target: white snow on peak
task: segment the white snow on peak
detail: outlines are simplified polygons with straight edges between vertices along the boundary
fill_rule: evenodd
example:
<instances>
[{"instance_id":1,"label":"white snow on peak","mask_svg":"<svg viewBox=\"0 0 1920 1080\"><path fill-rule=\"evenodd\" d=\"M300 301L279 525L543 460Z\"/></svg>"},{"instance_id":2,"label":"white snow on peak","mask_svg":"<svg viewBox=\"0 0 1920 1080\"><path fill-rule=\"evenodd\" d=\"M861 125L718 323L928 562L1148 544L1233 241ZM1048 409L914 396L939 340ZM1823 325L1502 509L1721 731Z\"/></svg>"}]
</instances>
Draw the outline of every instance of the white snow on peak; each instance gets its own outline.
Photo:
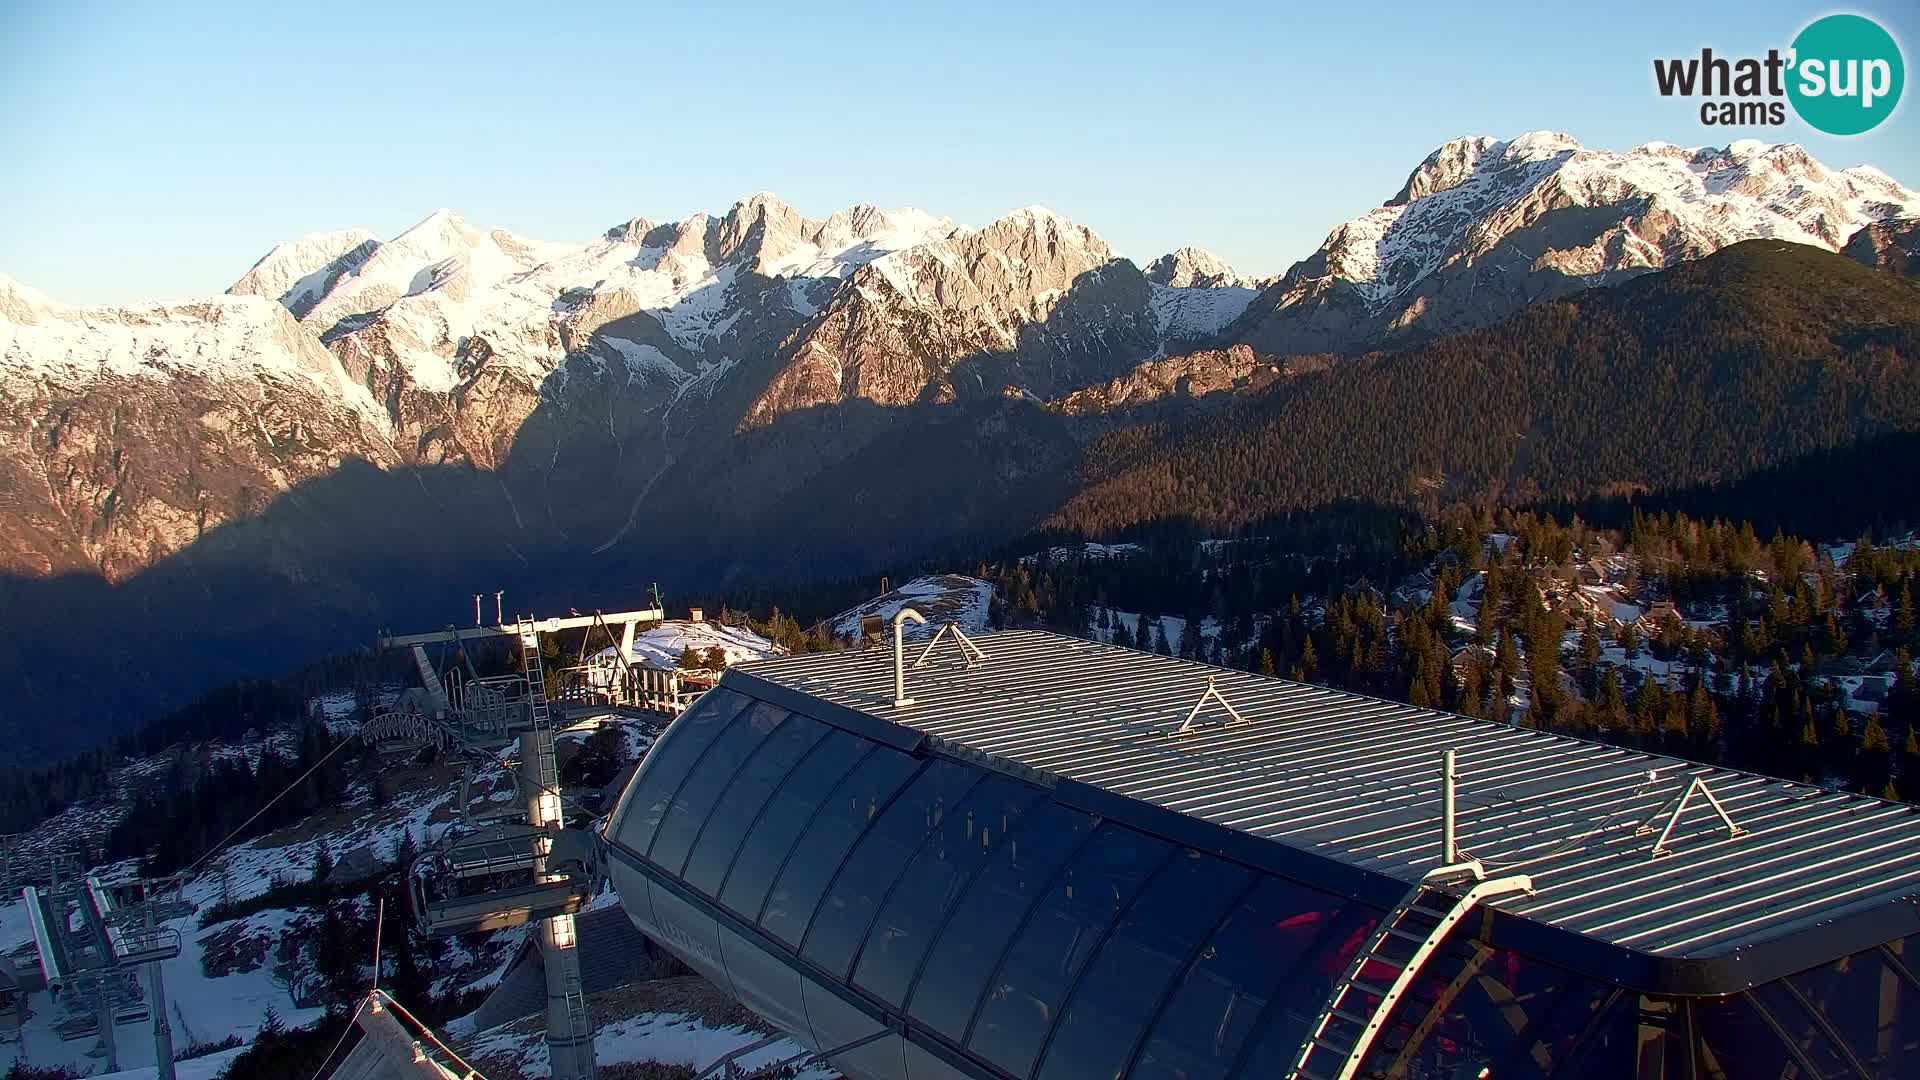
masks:
<instances>
[{"instance_id":1,"label":"white snow on peak","mask_svg":"<svg viewBox=\"0 0 1920 1080\"><path fill-rule=\"evenodd\" d=\"M388 432L391 421L364 386L348 376L336 357L274 301L254 296L220 296L204 300L119 307L67 308L16 286L0 288L0 381L80 387L101 378L168 379L180 376L304 380L352 409L377 432ZM37 298L21 320L8 298L25 295Z\"/></svg>"},{"instance_id":2,"label":"white snow on peak","mask_svg":"<svg viewBox=\"0 0 1920 1080\"><path fill-rule=\"evenodd\" d=\"M1180 288L1224 286L1251 288L1255 286L1254 280L1238 273L1230 264L1209 250L1186 245L1155 260L1144 269L1146 275L1153 283Z\"/></svg>"},{"instance_id":3,"label":"white snow on peak","mask_svg":"<svg viewBox=\"0 0 1920 1080\"><path fill-rule=\"evenodd\" d=\"M310 233L298 239L277 244L229 289L228 293L259 295L278 301L299 316L322 297L337 277L370 256L379 243L375 235L361 227L342 230Z\"/></svg>"},{"instance_id":4,"label":"white snow on peak","mask_svg":"<svg viewBox=\"0 0 1920 1080\"><path fill-rule=\"evenodd\" d=\"M1543 130L1525 133L1507 143L1505 155L1508 159L1529 161L1545 159L1561 153L1583 150L1580 143L1568 134Z\"/></svg>"},{"instance_id":5,"label":"white snow on peak","mask_svg":"<svg viewBox=\"0 0 1920 1080\"><path fill-rule=\"evenodd\" d=\"M37 290L23 284L4 273L0 273L0 321L24 324L38 322L42 316L66 311L65 306Z\"/></svg>"},{"instance_id":6,"label":"white snow on peak","mask_svg":"<svg viewBox=\"0 0 1920 1080\"><path fill-rule=\"evenodd\" d=\"M331 340L363 342L355 351L399 366L422 388L447 392L467 377L471 342L483 341L486 364L518 372L536 386L573 351L586 349L596 336L634 372L663 375L686 369L663 354L638 352L600 332L607 324L648 315L687 353L704 353L727 335L742 311L736 291L743 273L790 279L782 297L798 315L812 315L821 293L808 288L811 282L837 280L889 253L953 233L952 222L916 209L847 208L824 219L808 219L769 191L738 200L721 218L699 213L666 225L636 217L583 244L533 242L506 231L477 229L453 210L438 210L384 245L330 288L302 321Z\"/></svg>"},{"instance_id":7,"label":"white snow on peak","mask_svg":"<svg viewBox=\"0 0 1920 1080\"><path fill-rule=\"evenodd\" d=\"M1776 238L1838 250L1859 227L1870 222L1920 214L1920 195L1872 169L1829 170L1797 145L1740 140L1721 150L1709 147L1686 151L1667 143L1648 143L1626 153L1584 147L1565 133L1537 131L1500 144L1477 138L1451 141L1428 157L1391 202L1334 228L1324 245L1324 276L1349 282L1376 313L1442 267L1492 251L1513 232L1534 225L1543 215L1569 208L1612 208L1623 225L1586 248L1555 252L1557 270L1596 276L1603 272L1663 267L1676 258L1695 257L1748 238ZM1620 251L1607 250L1606 237L1616 236Z\"/></svg>"}]
</instances>

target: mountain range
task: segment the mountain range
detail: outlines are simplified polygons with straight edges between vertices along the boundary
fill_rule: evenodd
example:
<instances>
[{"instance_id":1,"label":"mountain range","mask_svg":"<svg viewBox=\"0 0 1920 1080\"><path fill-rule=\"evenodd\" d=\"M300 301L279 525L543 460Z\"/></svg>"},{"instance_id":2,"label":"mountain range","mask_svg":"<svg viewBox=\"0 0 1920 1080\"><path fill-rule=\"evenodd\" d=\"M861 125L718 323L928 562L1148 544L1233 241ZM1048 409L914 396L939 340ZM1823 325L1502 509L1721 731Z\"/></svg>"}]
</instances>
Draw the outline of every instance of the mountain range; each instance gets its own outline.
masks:
<instances>
[{"instance_id":1,"label":"mountain range","mask_svg":"<svg viewBox=\"0 0 1920 1080\"><path fill-rule=\"evenodd\" d=\"M1511 140L1456 139L1430 154L1383 205L1333 229L1321 247L1274 280L1251 280L1206 251L1187 247L1142 265L1120 256L1091 228L1033 206L972 229L920 210L858 206L813 219L766 193L681 221L628 220L581 244L535 241L440 210L388 241L360 229L316 233L275 246L221 296L176 303L75 309L0 276L0 561L11 610L42 608L41 634L56 640L79 617L219 618L220 672L255 670L350 640L381 622L455 616L470 593L507 586L569 605L658 578L717 589L733 581L839 574L1013 536L1042 524L1132 521L1092 505L1139 453L1114 451L1128 439L1187 439L1316 386L1549 301L1666 269L1751 239L1785 241L1900 270L1920 196L1872 168L1830 169L1796 146L1748 142L1690 150L1656 142L1619 154L1539 131ZM131 650L115 665L119 709L177 699L182 684ZM97 687L54 680L36 659L19 659L39 702L55 691L99 698Z\"/></svg>"}]
</instances>

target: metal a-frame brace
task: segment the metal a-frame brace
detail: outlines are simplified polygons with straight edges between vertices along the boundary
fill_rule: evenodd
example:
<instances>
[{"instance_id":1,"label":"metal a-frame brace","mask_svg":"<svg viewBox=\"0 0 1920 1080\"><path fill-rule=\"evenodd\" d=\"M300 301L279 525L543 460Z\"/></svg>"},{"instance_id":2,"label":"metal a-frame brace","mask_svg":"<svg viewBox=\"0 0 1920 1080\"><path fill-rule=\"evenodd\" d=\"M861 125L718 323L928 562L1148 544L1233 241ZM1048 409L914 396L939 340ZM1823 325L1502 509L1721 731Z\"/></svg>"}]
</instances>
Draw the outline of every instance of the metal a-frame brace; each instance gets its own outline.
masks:
<instances>
[{"instance_id":1,"label":"metal a-frame brace","mask_svg":"<svg viewBox=\"0 0 1920 1080\"><path fill-rule=\"evenodd\" d=\"M1181 725L1173 734L1178 735L1185 735L1191 732L1197 719L1209 700L1215 702L1227 712L1235 722L1246 723L1245 719L1220 692L1217 687L1214 676L1208 675L1205 690L1190 711Z\"/></svg>"},{"instance_id":2,"label":"metal a-frame brace","mask_svg":"<svg viewBox=\"0 0 1920 1080\"><path fill-rule=\"evenodd\" d=\"M1737 825L1710 789L1704 778L1695 775L1677 800L1670 798L1634 831L1636 836L1644 836L1653 833L1653 822L1672 810L1650 854L1650 858L1659 858L1671 854L1667 842L1682 817L1693 794L1697 791L1703 796L1725 825L1731 838L1744 835L1747 831Z\"/></svg>"},{"instance_id":3,"label":"metal a-frame brace","mask_svg":"<svg viewBox=\"0 0 1920 1080\"><path fill-rule=\"evenodd\" d=\"M938 645L951 634L961 652L966 667L971 668L977 664L986 660L986 655L961 630L957 623L950 622L941 626L930 640L913 665L916 670L926 664Z\"/></svg>"}]
</instances>

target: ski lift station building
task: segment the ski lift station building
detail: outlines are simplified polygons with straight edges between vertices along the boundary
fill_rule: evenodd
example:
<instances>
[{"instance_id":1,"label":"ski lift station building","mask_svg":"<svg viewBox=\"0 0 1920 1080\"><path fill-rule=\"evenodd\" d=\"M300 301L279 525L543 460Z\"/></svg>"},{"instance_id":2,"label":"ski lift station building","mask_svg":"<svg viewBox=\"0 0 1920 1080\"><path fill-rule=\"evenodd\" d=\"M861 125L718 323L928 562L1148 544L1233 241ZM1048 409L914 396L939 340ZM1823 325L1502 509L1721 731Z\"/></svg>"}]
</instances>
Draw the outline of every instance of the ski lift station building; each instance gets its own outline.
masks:
<instances>
[{"instance_id":1,"label":"ski lift station building","mask_svg":"<svg viewBox=\"0 0 1920 1080\"><path fill-rule=\"evenodd\" d=\"M1920 816L1904 805L1035 631L1009 631L921 646L796 656L738 666L673 724L647 756L606 825L610 872L624 908L644 933L854 1078L1134 1077L1161 1080L1288 1077L1623 1077L1705 1080L1920 1077Z\"/></svg>"}]
</instances>

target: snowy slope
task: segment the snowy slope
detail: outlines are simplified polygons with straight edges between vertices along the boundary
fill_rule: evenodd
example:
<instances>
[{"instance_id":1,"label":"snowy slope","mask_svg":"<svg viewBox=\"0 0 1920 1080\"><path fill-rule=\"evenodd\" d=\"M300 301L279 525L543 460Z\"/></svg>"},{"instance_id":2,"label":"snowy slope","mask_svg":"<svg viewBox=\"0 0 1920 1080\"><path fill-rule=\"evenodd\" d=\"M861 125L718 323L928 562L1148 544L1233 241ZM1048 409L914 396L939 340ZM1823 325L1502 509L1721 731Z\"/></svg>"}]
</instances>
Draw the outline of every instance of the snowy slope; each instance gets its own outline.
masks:
<instances>
[{"instance_id":1,"label":"snowy slope","mask_svg":"<svg viewBox=\"0 0 1920 1080\"><path fill-rule=\"evenodd\" d=\"M377 238L365 229L351 229L312 233L300 239L277 244L228 290L233 295L259 295L277 301L297 316L304 315L343 275L356 271L381 246Z\"/></svg>"},{"instance_id":2,"label":"snowy slope","mask_svg":"<svg viewBox=\"0 0 1920 1080\"><path fill-rule=\"evenodd\" d=\"M635 636L634 661L661 669L675 669L684 651L691 647L704 658L709 649L719 647L724 651L729 665L778 655L783 651L769 640L746 628L725 626L709 622L693 622L682 620L670 620ZM610 663L617 649L602 649L594 658L595 662Z\"/></svg>"},{"instance_id":3,"label":"snowy slope","mask_svg":"<svg viewBox=\"0 0 1920 1080\"><path fill-rule=\"evenodd\" d=\"M111 308L69 308L0 276L0 378L13 393L30 393L32 384L84 385L103 378L170 380L197 378L248 379L280 384L303 383L360 414L375 431L387 427L385 415L364 387L348 376L335 357L274 302L255 297L229 296L194 302Z\"/></svg>"},{"instance_id":4,"label":"snowy slope","mask_svg":"<svg viewBox=\"0 0 1920 1080\"><path fill-rule=\"evenodd\" d=\"M844 637L858 635L862 618L876 615L888 621L903 607L912 607L927 619L926 625L907 624L903 632L906 637L926 637L946 623L956 623L967 633L987 630L989 609L995 590L990 583L968 576L947 574L920 577L834 616L831 625L836 636Z\"/></svg>"}]
</instances>

